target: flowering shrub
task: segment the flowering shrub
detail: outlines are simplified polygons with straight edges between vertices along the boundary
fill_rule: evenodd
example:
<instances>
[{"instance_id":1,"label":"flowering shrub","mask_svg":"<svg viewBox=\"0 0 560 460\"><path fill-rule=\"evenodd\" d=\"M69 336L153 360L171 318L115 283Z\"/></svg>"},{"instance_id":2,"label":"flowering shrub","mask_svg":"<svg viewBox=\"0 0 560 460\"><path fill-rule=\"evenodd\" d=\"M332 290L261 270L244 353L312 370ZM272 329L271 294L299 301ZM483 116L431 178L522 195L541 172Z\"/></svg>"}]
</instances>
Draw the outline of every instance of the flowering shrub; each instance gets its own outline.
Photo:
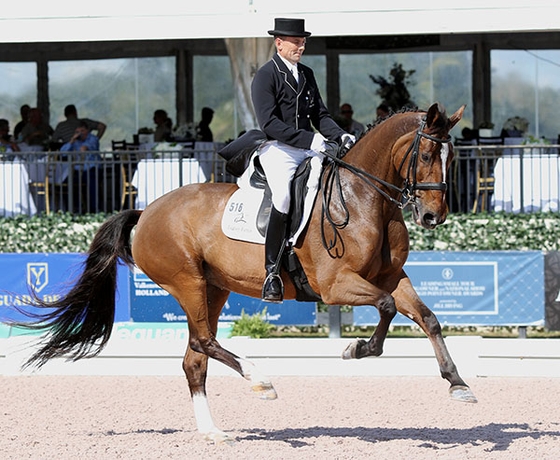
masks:
<instances>
[{"instance_id":1,"label":"flowering shrub","mask_svg":"<svg viewBox=\"0 0 560 460\"><path fill-rule=\"evenodd\" d=\"M11 218L0 218L0 252L23 253L33 253L37 252L56 253L83 252L87 251L95 233L103 222L108 218L107 214L74 215L69 213L54 213L49 215L42 215L30 217L22 215Z\"/></svg>"},{"instance_id":2,"label":"flowering shrub","mask_svg":"<svg viewBox=\"0 0 560 460\"><path fill-rule=\"evenodd\" d=\"M471 251L484 250L560 250L560 215L555 213L514 214L502 213L480 213L478 214L450 214L445 223L433 230L426 230L412 223L408 218L406 222L410 236L411 250Z\"/></svg>"},{"instance_id":3,"label":"flowering shrub","mask_svg":"<svg viewBox=\"0 0 560 460\"><path fill-rule=\"evenodd\" d=\"M560 215L556 213L512 214L500 213L490 214L480 213L478 214L450 214L445 223L434 230L427 230L413 224L409 216L405 217L410 236L410 250L420 251L425 250L452 251L499 250L560 250ZM75 215L67 213L54 213L54 214L29 217L21 216L10 218L0 218L0 252L22 253L27 252L50 252L55 253L86 252L98 227L110 216L106 214Z\"/></svg>"}]
</instances>

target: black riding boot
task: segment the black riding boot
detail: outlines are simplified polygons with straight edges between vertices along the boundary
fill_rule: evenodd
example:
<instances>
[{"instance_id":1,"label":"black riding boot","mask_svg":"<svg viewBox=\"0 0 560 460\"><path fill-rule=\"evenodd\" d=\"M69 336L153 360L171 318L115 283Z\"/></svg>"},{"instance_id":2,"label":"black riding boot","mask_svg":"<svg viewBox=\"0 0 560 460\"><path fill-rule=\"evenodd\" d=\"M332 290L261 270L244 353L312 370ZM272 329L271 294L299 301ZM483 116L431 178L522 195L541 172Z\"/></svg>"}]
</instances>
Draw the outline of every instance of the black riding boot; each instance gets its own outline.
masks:
<instances>
[{"instance_id":1,"label":"black riding boot","mask_svg":"<svg viewBox=\"0 0 560 460\"><path fill-rule=\"evenodd\" d=\"M262 300L267 302L280 303L283 301L283 283L280 274L281 258L286 242L286 238L288 219L287 214L281 213L272 206L265 241L265 266L267 275L265 279L262 291Z\"/></svg>"}]
</instances>

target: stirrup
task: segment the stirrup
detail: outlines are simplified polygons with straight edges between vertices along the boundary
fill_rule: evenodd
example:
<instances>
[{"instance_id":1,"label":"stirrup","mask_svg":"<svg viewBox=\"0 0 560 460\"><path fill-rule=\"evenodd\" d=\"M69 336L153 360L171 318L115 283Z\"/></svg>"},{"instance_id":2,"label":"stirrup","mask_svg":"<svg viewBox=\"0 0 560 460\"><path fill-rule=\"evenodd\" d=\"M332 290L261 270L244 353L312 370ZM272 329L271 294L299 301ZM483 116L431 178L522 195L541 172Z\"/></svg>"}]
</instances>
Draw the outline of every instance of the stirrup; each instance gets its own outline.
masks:
<instances>
[{"instance_id":1,"label":"stirrup","mask_svg":"<svg viewBox=\"0 0 560 460\"><path fill-rule=\"evenodd\" d=\"M275 272L268 274L263 284L261 299L265 302L276 303L283 303L284 287L283 282L279 274ZM275 282L279 285L274 286Z\"/></svg>"}]
</instances>

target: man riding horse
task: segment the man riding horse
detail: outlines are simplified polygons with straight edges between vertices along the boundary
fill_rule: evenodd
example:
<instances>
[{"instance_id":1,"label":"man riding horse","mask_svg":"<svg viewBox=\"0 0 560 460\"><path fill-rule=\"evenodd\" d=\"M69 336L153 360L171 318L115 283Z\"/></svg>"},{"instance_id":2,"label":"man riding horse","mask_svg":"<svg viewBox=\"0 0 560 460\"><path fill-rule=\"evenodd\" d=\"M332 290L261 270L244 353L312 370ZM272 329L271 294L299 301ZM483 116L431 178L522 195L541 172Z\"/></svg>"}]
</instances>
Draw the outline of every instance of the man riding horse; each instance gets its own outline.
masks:
<instances>
[{"instance_id":1,"label":"man riding horse","mask_svg":"<svg viewBox=\"0 0 560 460\"><path fill-rule=\"evenodd\" d=\"M277 52L272 58L258 70L252 83L251 94L258 122L268 141L263 144L259 150L258 155L272 193L272 204L269 222L265 240L265 262L266 276L262 291L262 301L279 303L283 301L283 285L280 275L281 256L285 246L290 206L290 186L297 167L308 157L321 156L326 149L325 141L329 140L344 144L355 142L355 138L340 128L331 116L322 100L312 69L300 63L306 44L306 38L312 34L304 30L304 19L275 18L275 29L267 32L274 37L274 42Z\"/></svg>"}]
</instances>

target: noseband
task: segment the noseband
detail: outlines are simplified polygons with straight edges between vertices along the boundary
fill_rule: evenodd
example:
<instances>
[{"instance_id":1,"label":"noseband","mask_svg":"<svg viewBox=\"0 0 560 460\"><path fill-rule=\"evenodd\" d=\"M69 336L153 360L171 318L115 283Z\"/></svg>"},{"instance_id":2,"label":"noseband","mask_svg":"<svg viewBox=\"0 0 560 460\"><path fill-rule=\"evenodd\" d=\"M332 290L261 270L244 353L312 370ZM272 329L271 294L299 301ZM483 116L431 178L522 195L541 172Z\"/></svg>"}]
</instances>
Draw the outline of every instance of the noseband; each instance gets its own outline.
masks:
<instances>
[{"instance_id":1,"label":"noseband","mask_svg":"<svg viewBox=\"0 0 560 460\"><path fill-rule=\"evenodd\" d=\"M338 155L330 151L323 152L325 156L332 160L331 168L323 168L322 175L325 179L322 195L322 215L321 230L323 246L333 258L341 255L336 245L339 239L339 230L345 228L349 221L349 213L343 196L339 173L339 166L352 172L363 180L389 201L393 203L401 209L410 204L416 204L416 190L436 190L445 192L447 188L447 182L428 182L418 183L416 178L420 143L422 138L438 143L443 144L451 142L451 136L442 139L423 133L426 123L426 117L424 116L413 141L404 155L398 170L399 174L404 166L406 159L410 157L407 170L407 175L402 188L377 177L342 160L345 152L341 154L336 143ZM336 222L330 212L330 206L335 186L339 197L339 202L344 211L344 218ZM324 226L325 219L331 227L333 236L327 244ZM398 192L401 198L399 201L380 187L380 185Z\"/></svg>"}]
</instances>

